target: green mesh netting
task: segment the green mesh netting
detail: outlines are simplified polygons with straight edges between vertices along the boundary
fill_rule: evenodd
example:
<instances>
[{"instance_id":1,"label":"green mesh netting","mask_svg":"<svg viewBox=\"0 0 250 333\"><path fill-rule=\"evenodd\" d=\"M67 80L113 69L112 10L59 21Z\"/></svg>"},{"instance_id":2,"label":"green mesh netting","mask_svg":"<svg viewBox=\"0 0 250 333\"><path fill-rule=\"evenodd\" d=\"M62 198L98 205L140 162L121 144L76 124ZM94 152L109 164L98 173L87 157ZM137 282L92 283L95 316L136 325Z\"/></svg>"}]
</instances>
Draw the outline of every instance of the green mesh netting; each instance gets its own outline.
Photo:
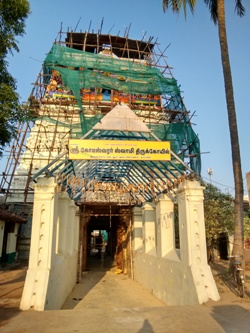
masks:
<instances>
[{"instance_id":1,"label":"green mesh netting","mask_svg":"<svg viewBox=\"0 0 250 333\"><path fill-rule=\"evenodd\" d=\"M168 102L165 106L166 109L169 110L173 110L182 111L184 112L186 110L182 99L180 95L174 95L176 96L171 96Z\"/></svg>"},{"instance_id":2,"label":"green mesh netting","mask_svg":"<svg viewBox=\"0 0 250 333\"><path fill-rule=\"evenodd\" d=\"M170 141L171 150L178 155L181 160L184 160L186 156L190 157L190 168L194 170L198 174L200 174L201 168L200 147L200 143L199 139L196 134L193 130L191 126L186 122L181 123L161 124L155 125L153 124L148 126L160 140L165 141ZM184 167L180 165L180 169Z\"/></svg>"},{"instance_id":3,"label":"green mesh netting","mask_svg":"<svg viewBox=\"0 0 250 333\"><path fill-rule=\"evenodd\" d=\"M59 72L61 76L63 84L67 90L71 90L79 105L80 123L70 127L71 133L71 137L79 138L92 128L99 120L101 115L90 118L85 117L82 107L81 96L81 89L99 88L102 89L113 89L128 94L145 94L160 95L165 94L171 96L170 100L166 108L173 110L186 110L180 96L180 90L175 79L166 79L157 68L147 66L137 62L82 51L54 44L51 50L44 61L44 72L50 74L53 69ZM170 141L171 145L171 150L177 154L183 161L186 155L193 156L190 159L190 166L196 173L200 174L201 163L200 158L200 147L199 140L192 128L185 120L181 123L161 124L148 125L161 141ZM183 169L183 165L180 164L179 168Z\"/></svg>"},{"instance_id":4,"label":"green mesh netting","mask_svg":"<svg viewBox=\"0 0 250 333\"><path fill-rule=\"evenodd\" d=\"M106 56L99 54L95 54L81 51L55 44L54 45L44 61L45 71L47 66L58 71L61 75L64 86L70 88L78 101L80 98L80 88L96 88L113 89L131 94L162 94L177 95L181 93L174 78L168 79L163 76L159 69L135 62Z\"/></svg>"}]
</instances>

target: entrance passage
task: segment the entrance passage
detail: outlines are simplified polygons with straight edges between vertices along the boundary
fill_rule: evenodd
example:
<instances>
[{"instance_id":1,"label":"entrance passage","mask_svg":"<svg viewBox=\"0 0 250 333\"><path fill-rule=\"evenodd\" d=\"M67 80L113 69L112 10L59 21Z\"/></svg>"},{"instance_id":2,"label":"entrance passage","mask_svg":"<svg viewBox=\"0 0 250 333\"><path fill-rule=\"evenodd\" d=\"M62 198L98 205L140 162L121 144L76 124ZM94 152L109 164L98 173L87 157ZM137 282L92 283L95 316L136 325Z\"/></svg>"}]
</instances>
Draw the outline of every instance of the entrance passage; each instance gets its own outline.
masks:
<instances>
[{"instance_id":1,"label":"entrance passage","mask_svg":"<svg viewBox=\"0 0 250 333\"><path fill-rule=\"evenodd\" d=\"M113 218L113 223L111 217L105 216L92 216L89 221L87 229L87 262L86 269L90 270L102 268L109 268L116 265L116 261L117 239L117 227L119 220Z\"/></svg>"},{"instance_id":2,"label":"entrance passage","mask_svg":"<svg viewBox=\"0 0 250 333\"><path fill-rule=\"evenodd\" d=\"M101 268L87 271L83 273L82 281L78 284L76 284L72 292L63 306L62 309L74 309L78 310L95 309L101 309L112 312L121 312L125 309L133 311L135 308L156 307L165 307L167 306L136 282L132 280L126 275L120 274L116 267L112 267L110 268Z\"/></svg>"},{"instance_id":3,"label":"entrance passage","mask_svg":"<svg viewBox=\"0 0 250 333\"><path fill-rule=\"evenodd\" d=\"M130 258L131 260L130 249L131 239L129 231L131 227L131 209L129 206L109 205L108 204L104 205L89 205L81 206L82 244L82 259L83 264L80 272L92 271L92 270L116 268L125 273L131 272L131 267Z\"/></svg>"}]
</instances>

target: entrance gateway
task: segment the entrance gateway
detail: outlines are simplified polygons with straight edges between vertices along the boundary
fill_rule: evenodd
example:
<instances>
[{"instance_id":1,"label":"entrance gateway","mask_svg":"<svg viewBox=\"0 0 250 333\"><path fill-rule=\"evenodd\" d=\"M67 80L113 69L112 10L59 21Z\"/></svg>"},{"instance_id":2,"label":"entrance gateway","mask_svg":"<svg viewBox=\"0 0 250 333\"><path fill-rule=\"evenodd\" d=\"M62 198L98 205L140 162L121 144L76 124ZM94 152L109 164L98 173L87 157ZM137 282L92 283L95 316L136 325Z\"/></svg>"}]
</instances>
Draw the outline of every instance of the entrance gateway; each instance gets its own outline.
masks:
<instances>
[{"instance_id":1,"label":"entrance gateway","mask_svg":"<svg viewBox=\"0 0 250 333\"><path fill-rule=\"evenodd\" d=\"M65 39L55 43L44 62L44 66L29 100L29 105L34 115L34 123L32 127L28 124L21 139L12 148L20 151L19 166L14 163L14 167L7 174L11 179L5 189L7 196L6 202L17 208L23 204L25 214L30 215L33 205L29 266L21 303L21 310L32 310L57 309L62 306L77 280L81 279L83 270L87 268L89 250L99 251L98 237L106 237L106 249L115 261L118 268L153 292L153 294L168 304L192 304L205 302L209 299L218 300L219 296L210 269L207 264L203 207L203 188L199 183L200 165L199 141L192 129L188 113L181 97L179 88L167 65L163 74L160 69L164 54L153 51L159 46L150 38L147 42L109 35L84 33L67 33Z\"/></svg>"}]
</instances>

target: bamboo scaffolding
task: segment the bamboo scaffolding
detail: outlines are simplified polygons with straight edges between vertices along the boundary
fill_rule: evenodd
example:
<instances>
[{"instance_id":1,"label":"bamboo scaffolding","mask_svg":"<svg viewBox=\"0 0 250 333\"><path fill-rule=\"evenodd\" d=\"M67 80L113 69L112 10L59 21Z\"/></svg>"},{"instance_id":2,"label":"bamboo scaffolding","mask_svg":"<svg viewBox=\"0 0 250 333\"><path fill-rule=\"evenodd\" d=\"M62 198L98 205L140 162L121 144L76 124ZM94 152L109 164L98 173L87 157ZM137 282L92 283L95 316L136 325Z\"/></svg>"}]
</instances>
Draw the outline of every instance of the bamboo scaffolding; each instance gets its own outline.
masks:
<instances>
[{"instance_id":1,"label":"bamboo scaffolding","mask_svg":"<svg viewBox=\"0 0 250 333\"><path fill-rule=\"evenodd\" d=\"M26 202L28 195L32 190L29 185L30 180L34 174L33 166L35 162L40 160L45 161L48 165L53 160L55 152L61 153L56 145L59 133L62 134L59 130L59 126L63 119L67 122L68 130L64 129L63 139L69 137L70 130L79 120L79 106L76 100L57 99L49 99L46 95L46 91L51 74L46 74L41 70L33 87L29 100L29 106L34 116L34 122L37 118L42 121L37 124L37 131L35 137L35 143L29 155L30 163L28 168L27 179L25 187L22 191L24 192L24 204ZM94 52L98 53L102 51L104 47L109 47L111 52L120 57L130 59L133 61L140 60L151 61L148 65L156 67L169 78L173 77L171 70L167 63L165 52L168 47L161 53L158 42L151 36L145 41L146 31L140 40L132 40L128 37L130 26L125 32L124 37L101 34L101 29L96 33L89 33L90 27L88 31L83 33L77 33L72 31L62 32L62 27L59 34L59 39L54 42L87 52ZM7 164L1 180L1 191L8 193L19 190L11 190L13 180L23 152L27 149L26 141L30 134L32 129L29 124L21 127L15 142L11 148ZM128 93L129 99L129 106L145 123L154 124L177 121L179 116L188 117L188 112L181 110L168 110L162 105L132 104L132 95ZM126 182L132 183L132 196L135 197L134 189L144 180L140 177L146 177L145 182L145 188L141 195L146 200L154 195L157 191L156 185L150 187L150 171L144 166L139 166L131 170L132 179L127 178ZM97 89L93 100L82 101L82 106L85 116L93 116L97 114L105 115L120 102L115 101L113 88L111 91L111 98L110 102L100 101L97 98ZM52 130L43 126L43 120L47 117L52 118L54 126ZM40 142L40 137L44 134L47 142ZM157 179L155 183L162 190L163 186ZM96 171L93 168L90 174L92 178ZM121 180L125 187L129 186ZM44 157L39 157L43 154L47 155ZM168 101L166 97L165 101L166 105ZM62 36L66 36L64 40Z\"/></svg>"}]
</instances>

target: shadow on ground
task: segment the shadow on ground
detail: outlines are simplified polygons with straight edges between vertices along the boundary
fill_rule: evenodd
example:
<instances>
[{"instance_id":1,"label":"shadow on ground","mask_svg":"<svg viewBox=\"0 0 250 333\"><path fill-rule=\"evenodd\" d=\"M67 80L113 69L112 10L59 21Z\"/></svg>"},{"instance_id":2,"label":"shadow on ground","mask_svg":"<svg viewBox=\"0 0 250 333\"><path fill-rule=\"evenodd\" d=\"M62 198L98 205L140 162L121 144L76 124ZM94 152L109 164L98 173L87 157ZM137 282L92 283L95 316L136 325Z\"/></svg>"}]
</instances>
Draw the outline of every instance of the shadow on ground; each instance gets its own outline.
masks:
<instances>
[{"instance_id":1,"label":"shadow on ground","mask_svg":"<svg viewBox=\"0 0 250 333\"><path fill-rule=\"evenodd\" d=\"M232 276L229 272L229 261L215 261L211 263L210 264L211 268L214 272L213 274L215 278L218 278L234 295L239 296L237 287L236 287ZM250 296L250 291L248 288L248 286L250 282L250 277L249 273L250 273L248 265L246 265L245 276L245 287L246 287L245 291L245 295L248 299Z\"/></svg>"},{"instance_id":2,"label":"shadow on ground","mask_svg":"<svg viewBox=\"0 0 250 333\"><path fill-rule=\"evenodd\" d=\"M65 302L61 309L64 310L74 309L83 298L101 281L105 282L106 281L101 279L105 276L107 271L116 270L116 266L113 260L110 256L106 256L102 259L98 254L99 253L94 253L88 257L87 266L87 270L82 273L81 281L76 284L71 293ZM89 274L93 272L96 274Z\"/></svg>"},{"instance_id":3,"label":"shadow on ground","mask_svg":"<svg viewBox=\"0 0 250 333\"><path fill-rule=\"evenodd\" d=\"M211 315L223 328L225 332L230 333L235 333L239 332L244 333L248 333L250 330L250 311L239 305L224 305L220 306L214 306L212 309Z\"/></svg>"},{"instance_id":4,"label":"shadow on ground","mask_svg":"<svg viewBox=\"0 0 250 333\"><path fill-rule=\"evenodd\" d=\"M0 303L0 327L2 327L10 320L17 316L21 312L19 309L19 303L17 304L12 306L8 306L2 305Z\"/></svg>"}]
</instances>

